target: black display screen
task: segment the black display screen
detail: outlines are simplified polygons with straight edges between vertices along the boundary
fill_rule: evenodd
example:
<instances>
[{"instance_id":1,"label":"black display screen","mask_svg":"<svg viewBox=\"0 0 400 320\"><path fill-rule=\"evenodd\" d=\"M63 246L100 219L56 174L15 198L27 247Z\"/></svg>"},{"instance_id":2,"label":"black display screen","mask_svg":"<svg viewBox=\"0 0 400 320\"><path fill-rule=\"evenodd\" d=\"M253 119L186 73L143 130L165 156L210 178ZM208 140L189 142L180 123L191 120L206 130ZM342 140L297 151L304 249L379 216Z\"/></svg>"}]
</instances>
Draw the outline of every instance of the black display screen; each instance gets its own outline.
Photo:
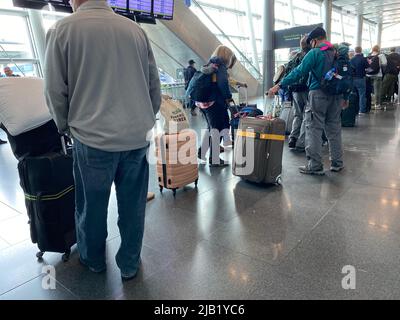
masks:
<instances>
[{"instance_id":1,"label":"black display screen","mask_svg":"<svg viewBox=\"0 0 400 320\"><path fill-rule=\"evenodd\" d=\"M38 10L45 8L49 4L53 6L56 11L72 13L72 9L69 4L69 0L13 0L13 2L14 6L32 9L40 9Z\"/></svg>"},{"instance_id":2,"label":"black display screen","mask_svg":"<svg viewBox=\"0 0 400 320\"><path fill-rule=\"evenodd\" d=\"M152 15L152 0L128 0L128 9L130 13L135 14L144 15L148 15L148 16Z\"/></svg>"},{"instance_id":3,"label":"black display screen","mask_svg":"<svg viewBox=\"0 0 400 320\"><path fill-rule=\"evenodd\" d=\"M174 0L153 0L153 14L155 18L160 19L172 20L173 19L174 9Z\"/></svg>"},{"instance_id":4,"label":"black display screen","mask_svg":"<svg viewBox=\"0 0 400 320\"><path fill-rule=\"evenodd\" d=\"M139 22L143 22L152 23L151 18L154 22L154 18L161 19L172 20L174 12L174 0L107 0L108 3L115 12L121 14ZM72 9L69 4L69 0L13 0L14 6L32 9L43 9L49 4L54 7L55 11L72 12Z\"/></svg>"}]
</instances>

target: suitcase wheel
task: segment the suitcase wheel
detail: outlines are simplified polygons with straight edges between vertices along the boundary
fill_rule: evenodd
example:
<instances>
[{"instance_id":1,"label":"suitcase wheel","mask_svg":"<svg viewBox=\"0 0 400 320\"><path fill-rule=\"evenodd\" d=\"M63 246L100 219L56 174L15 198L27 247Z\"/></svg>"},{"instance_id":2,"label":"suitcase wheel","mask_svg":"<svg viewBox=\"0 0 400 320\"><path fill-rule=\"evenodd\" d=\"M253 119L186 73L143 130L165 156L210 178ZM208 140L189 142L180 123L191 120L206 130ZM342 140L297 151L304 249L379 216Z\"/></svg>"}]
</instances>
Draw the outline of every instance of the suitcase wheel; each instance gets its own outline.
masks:
<instances>
[{"instance_id":1,"label":"suitcase wheel","mask_svg":"<svg viewBox=\"0 0 400 320\"><path fill-rule=\"evenodd\" d=\"M282 177L280 176L278 176L276 180L276 185L281 186L282 184Z\"/></svg>"},{"instance_id":2,"label":"suitcase wheel","mask_svg":"<svg viewBox=\"0 0 400 320\"><path fill-rule=\"evenodd\" d=\"M63 254L62 259L62 261L65 263L69 261L71 252L72 251L68 250Z\"/></svg>"},{"instance_id":3,"label":"suitcase wheel","mask_svg":"<svg viewBox=\"0 0 400 320\"><path fill-rule=\"evenodd\" d=\"M37 257L39 261L43 260L43 258L44 252L39 252L36 254L36 258Z\"/></svg>"}]
</instances>

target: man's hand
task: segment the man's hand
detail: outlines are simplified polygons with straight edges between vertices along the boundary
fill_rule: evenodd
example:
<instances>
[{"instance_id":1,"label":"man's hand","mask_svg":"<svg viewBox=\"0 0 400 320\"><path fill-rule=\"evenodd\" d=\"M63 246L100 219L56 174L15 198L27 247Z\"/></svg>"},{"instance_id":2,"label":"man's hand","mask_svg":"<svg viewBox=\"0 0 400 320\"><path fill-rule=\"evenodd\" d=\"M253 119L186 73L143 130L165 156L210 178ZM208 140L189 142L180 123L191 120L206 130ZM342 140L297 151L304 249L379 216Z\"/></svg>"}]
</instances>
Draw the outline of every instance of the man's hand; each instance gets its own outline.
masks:
<instances>
[{"instance_id":1,"label":"man's hand","mask_svg":"<svg viewBox=\"0 0 400 320\"><path fill-rule=\"evenodd\" d=\"M275 86L268 91L267 94L269 97L273 97L277 94L280 89L280 87L281 86L277 85Z\"/></svg>"},{"instance_id":2,"label":"man's hand","mask_svg":"<svg viewBox=\"0 0 400 320\"><path fill-rule=\"evenodd\" d=\"M227 105L233 105L231 104L235 105L235 101L232 99L227 99L226 102Z\"/></svg>"},{"instance_id":3,"label":"man's hand","mask_svg":"<svg viewBox=\"0 0 400 320\"><path fill-rule=\"evenodd\" d=\"M346 100L343 99L341 103L342 110L343 109L347 109L349 106L349 102L350 101Z\"/></svg>"}]
</instances>

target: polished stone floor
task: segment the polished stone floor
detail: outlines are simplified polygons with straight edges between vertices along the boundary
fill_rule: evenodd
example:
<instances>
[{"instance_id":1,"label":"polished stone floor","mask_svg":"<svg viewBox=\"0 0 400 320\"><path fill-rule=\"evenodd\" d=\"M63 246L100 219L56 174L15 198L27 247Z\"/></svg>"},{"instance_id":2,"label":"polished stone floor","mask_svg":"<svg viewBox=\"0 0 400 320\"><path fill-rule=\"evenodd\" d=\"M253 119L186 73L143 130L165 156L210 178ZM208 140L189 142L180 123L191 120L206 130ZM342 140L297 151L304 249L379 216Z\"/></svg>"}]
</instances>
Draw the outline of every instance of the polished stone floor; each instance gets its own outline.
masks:
<instances>
[{"instance_id":1,"label":"polished stone floor","mask_svg":"<svg viewBox=\"0 0 400 320\"><path fill-rule=\"evenodd\" d=\"M35 259L36 247L30 241L23 195L18 183L16 164L8 145L0 146L0 299L400 299L400 110L387 112L379 111L359 119L357 128L343 130L346 170L339 174L328 173L325 177L302 176L296 168L304 163L304 155L290 152L285 146L283 181L282 187L265 187L247 183L233 176L230 168L216 169L200 166L200 184L197 190L190 186L178 192L175 200L170 192L159 193L154 168L151 172L150 190L156 192L156 199L148 204L141 272L134 281L123 284L114 259L120 240L116 224L117 218L115 194L110 202L109 235L107 246L108 268L106 275L93 274L79 264L76 248L69 263L61 262L59 254L46 253L42 264ZM356 271L356 290L342 289L342 268L352 265ZM55 266L56 290L43 290L42 284L46 264ZM193 128L201 128L203 119L199 117L192 119ZM329 162L325 149L327 167Z\"/></svg>"}]
</instances>

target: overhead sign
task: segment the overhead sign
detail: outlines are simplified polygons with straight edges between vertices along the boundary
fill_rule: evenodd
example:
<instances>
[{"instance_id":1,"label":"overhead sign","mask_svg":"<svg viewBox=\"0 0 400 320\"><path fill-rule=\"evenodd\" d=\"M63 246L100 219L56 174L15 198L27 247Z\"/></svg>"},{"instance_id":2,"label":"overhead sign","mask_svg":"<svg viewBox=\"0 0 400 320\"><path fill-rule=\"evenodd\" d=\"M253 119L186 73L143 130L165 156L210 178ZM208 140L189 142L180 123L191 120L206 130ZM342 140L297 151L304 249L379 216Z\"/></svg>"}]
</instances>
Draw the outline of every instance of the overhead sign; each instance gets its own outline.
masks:
<instances>
[{"instance_id":1,"label":"overhead sign","mask_svg":"<svg viewBox=\"0 0 400 320\"><path fill-rule=\"evenodd\" d=\"M294 48L299 46L301 38L306 34L310 33L313 30L318 27L323 27L323 24L317 24L315 25L303 26L287 29L275 31L274 38L274 48L277 49Z\"/></svg>"}]
</instances>

